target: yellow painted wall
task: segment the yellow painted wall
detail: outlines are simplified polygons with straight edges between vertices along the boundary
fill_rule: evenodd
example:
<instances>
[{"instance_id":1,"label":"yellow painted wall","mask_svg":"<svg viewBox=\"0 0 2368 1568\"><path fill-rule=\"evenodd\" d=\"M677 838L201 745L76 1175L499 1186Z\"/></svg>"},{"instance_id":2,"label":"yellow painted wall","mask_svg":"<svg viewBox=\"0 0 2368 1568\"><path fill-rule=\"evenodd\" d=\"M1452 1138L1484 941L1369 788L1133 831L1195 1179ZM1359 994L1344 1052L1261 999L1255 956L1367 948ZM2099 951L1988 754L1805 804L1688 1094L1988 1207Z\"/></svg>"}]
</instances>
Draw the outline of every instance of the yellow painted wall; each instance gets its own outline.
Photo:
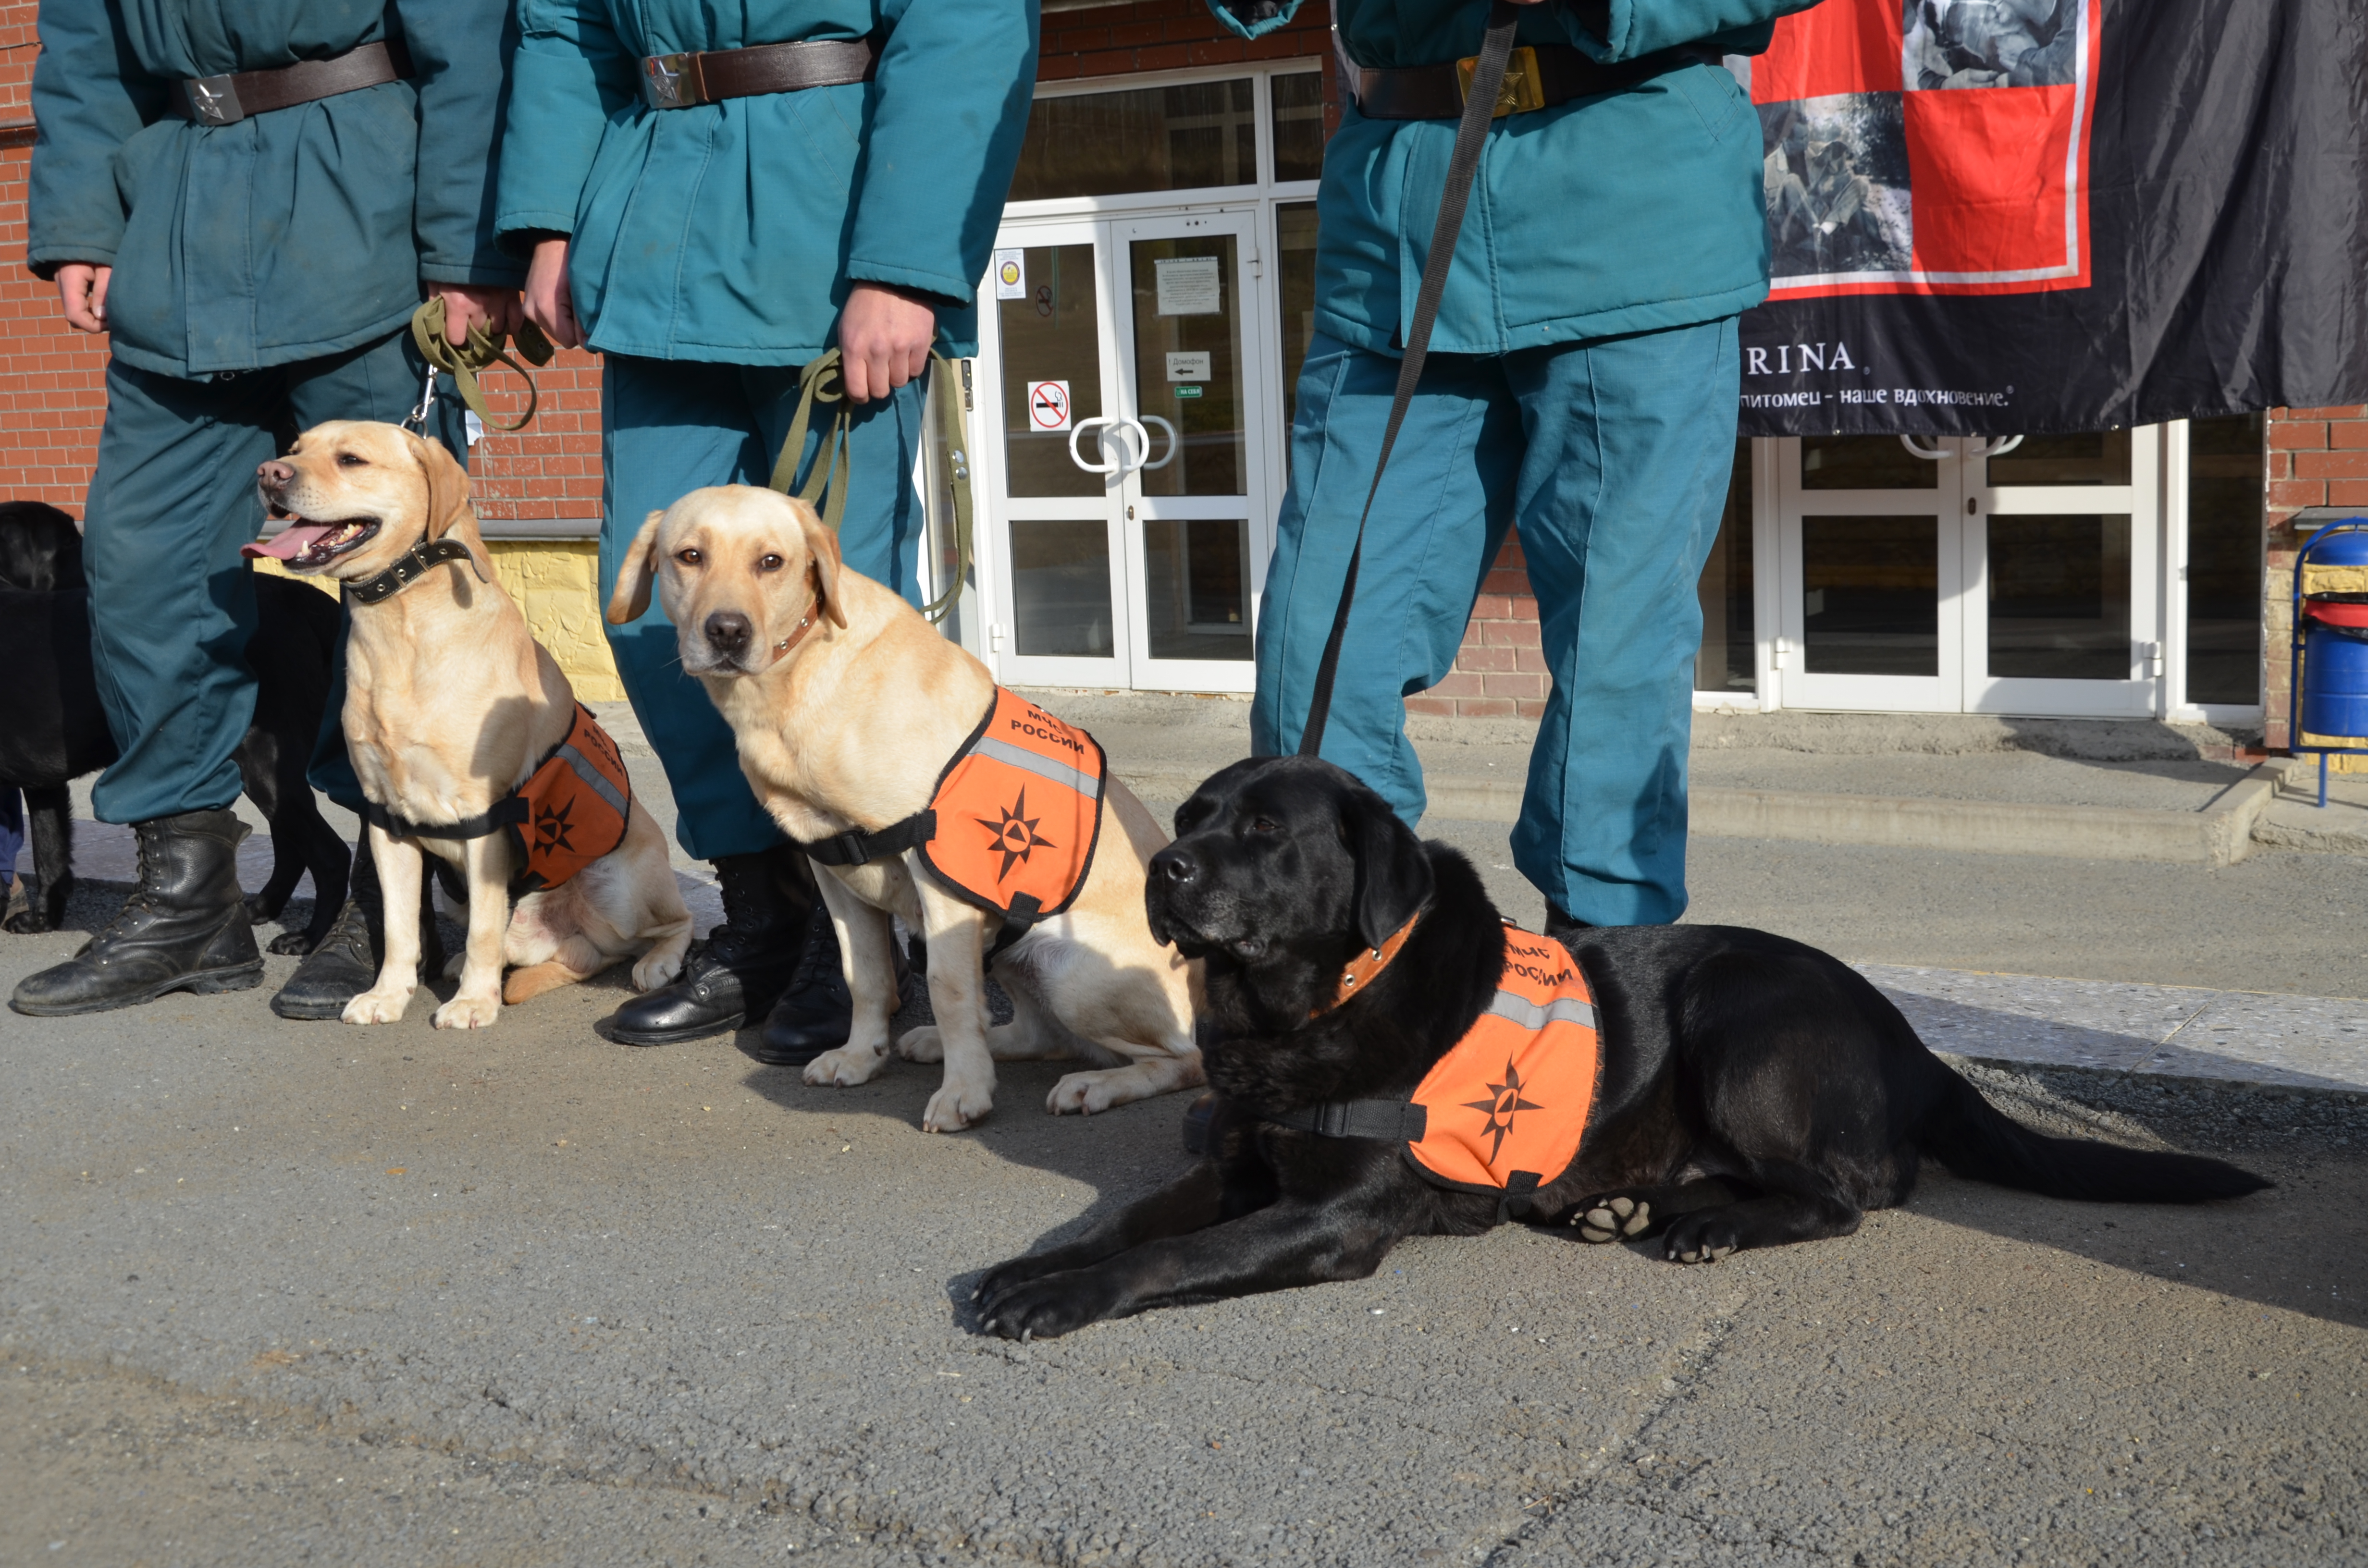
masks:
<instances>
[{"instance_id":1,"label":"yellow painted wall","mask_svg":"<svg viewBox=\"0 0 2368 1568\"><path fill-rule=\"evenodd\" d=\"M520 607L533 635L553 655L580 700L620 701L626 697L601 629L601 608L598 600L598 559L595 540L489 540L487 547L502 586ZM335 596L337 585L324 577L298 578ZM266 559L256 562L256 570L290 576L276 561Z\"/></svg>"},{"instance_id":2,"label":"yellow painted wall","mask_svg":"<svg viewBox=\"0 0 2368 1568\"><path fill-rule=\"evenodd\" d=\"M598 594L598 546L594 540L490 540L487 546L502 585L520 606L533 636L553 655L580 700L621 701L626 696L605 639Z\"/></svg>"}]
</instances>

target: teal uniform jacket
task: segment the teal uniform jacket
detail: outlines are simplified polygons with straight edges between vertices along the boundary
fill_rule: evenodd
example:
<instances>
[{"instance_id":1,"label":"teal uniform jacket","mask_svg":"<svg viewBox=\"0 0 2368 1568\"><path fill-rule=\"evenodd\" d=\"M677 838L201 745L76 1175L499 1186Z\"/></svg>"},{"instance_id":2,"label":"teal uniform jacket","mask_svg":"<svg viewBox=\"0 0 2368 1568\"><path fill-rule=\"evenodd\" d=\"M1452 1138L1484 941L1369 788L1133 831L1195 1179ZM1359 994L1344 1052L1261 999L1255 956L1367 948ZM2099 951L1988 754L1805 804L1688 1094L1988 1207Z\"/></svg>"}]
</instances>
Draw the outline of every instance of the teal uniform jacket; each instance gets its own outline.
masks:
<instances>
[{"instance_id":1,"label":"teal uniform jacket","mask_svg":"<svg viewBox=\"0 0 2368 1568\"><path fill-rule=\"evenodd\" d=\"M141 369L185 377L293 363L372 342L403 326L419 303L421 280L517 287L524 269L495 245L487 186L501 101L509 7L485 0L41 0L32 97L38 128L28 193L29 266L44 278L69 261L113 266L107 307L114 356ZM224 127L197 127L173 111L171 89L176 81L330 58L396 31L413 60L414 77L268 113Z\"/></svg>"},{"instance_id":2,"label":"teal uniform jacket","mask_svg":"<svg viewBox=\"0 0 2368 1568\"><path fill-rule=\"evenodd\" d=\"M940 346L957 356L975 352L974 286L984 273L1027 120L1035 71L1037 6L1026 0L521 0L507 140L501 163L498 228L522 248L538 231L571 235L570 281L575 309L594 349L650 358L802 366L826 347L849 286L867 281L916 291L939 301ZM874 80L658 111L639 97L640 60L647 55L877 35L884 41Z\"/></svg>"},{"instance_id":3,"label":"teal uniform jacket","mask_svg":"<svg viewBox=\"0 0 2368 1568\"><path fill-rule=\"evenodd\" d=\"M1679 67L1630 89L1497 119L1474 187L1430 346L1434 352L1487 354L1699 324L1736 314L1765 299L1769 278L1759 120L1736 78L1713 65ZM1394 353L1411 317L1456 131L1454 120L1367 120L1350 103L1326 148L1320 192L1316 330L1359 347ZM1807 8L1812 0L1557 0L1521 9L1516 43L1572 45L1601 62L1622 62L1688 43L1741 55L1765 51L1777 16ZM1397 68L1440 64L1478 52L1487 9L1476 0L1337 0L1338 23L1349 55L1359 66ZM1209 0L1221 21L1253 39L1288 23L1304 0Z\"/></svg>"}]
</instances>

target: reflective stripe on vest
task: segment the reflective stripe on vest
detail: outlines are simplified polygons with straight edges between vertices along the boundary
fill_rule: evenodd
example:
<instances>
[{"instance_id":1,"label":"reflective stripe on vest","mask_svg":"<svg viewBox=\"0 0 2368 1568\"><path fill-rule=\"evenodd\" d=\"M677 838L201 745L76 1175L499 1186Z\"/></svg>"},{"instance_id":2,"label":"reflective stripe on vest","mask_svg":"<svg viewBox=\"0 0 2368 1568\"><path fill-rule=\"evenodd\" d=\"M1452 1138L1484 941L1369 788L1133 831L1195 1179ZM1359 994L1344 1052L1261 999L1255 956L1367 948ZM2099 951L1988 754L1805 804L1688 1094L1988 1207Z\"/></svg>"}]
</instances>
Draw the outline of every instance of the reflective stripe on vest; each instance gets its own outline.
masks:
<instances>
[{"instance_id":1,"label":"reflective stripe on vest","mask_svg":"<svg viewBox=\"0 0 2368 1568\"><path fill-rule=\"evenodd\" d=\"M1576 1159L1597 1089L1601 1043L1591 995L1576 962L1559 942L1508 926L1504 967L1496 998L1465 1036L1437 1062L1411 1097L1426 1113L1424 1136L1407 1145L1408 1155L1426 1176L1440 1185L1477 1191L1523 1191L1557 1180Z\"/></svg>"},{"instance_id":2,"label":"reflective stripe on vest","mask_svg":"<svg viewBox=\"0 0 2368 1568\"><path fill-rule=\"evenodd\" d=\"M999 687L990 713L944 773L931 801L936 831L916 851L937 879L970 902L1025 924L1066 908L1084 883L1099 839L1106 772L1103 752L1090 735Z\"/></svg>"},{"instance_id":3,"label":"reflective stripe on vest","mask_svg":"<svg viewBox=\"0 0 2368 1568\"><path fill-rule=\"evenodd\" d=\"M615 743L579 703L570 733L518 791L525 806L525 821L511 827L524 861L520 881L531 889L554 888L623 844L630 819L632 783Z\"/></svg>"}]
</instances>

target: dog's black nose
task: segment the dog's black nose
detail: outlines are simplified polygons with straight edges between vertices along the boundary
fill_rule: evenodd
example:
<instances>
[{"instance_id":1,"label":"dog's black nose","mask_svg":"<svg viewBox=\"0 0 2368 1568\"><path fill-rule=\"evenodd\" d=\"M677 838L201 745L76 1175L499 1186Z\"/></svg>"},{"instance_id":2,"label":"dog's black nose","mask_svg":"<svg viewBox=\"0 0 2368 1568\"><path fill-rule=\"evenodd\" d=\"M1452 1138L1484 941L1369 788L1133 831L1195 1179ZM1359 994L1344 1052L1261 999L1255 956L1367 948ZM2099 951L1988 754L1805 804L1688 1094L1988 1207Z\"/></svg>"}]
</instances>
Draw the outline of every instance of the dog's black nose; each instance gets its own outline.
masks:
<instances>
[{"instance_id":1,"label":"dog's black nose","mask_svg":"<svg viewBox=\"0 0 2368 1568\"><path fill-rule=\"evenodd\" d=\"M1178 884L1189 883L1198 876L1198 867L1190 858L1172 846L1155 854L1150 863L1150 876Z\"/></svg>"},{"instance_id":2,"label":"dog's black nose","mask_svg":"<svg viewBox=\"0 0 2368 1568\"><path fill-rule=\"evenodd\" d=\"M719 651L729 653L736 653L746 648L751 640L752 627L747 617L736 611L720 610L712 613L705 620L703 630L707 641Z\"/></svg>"}]
</instances>

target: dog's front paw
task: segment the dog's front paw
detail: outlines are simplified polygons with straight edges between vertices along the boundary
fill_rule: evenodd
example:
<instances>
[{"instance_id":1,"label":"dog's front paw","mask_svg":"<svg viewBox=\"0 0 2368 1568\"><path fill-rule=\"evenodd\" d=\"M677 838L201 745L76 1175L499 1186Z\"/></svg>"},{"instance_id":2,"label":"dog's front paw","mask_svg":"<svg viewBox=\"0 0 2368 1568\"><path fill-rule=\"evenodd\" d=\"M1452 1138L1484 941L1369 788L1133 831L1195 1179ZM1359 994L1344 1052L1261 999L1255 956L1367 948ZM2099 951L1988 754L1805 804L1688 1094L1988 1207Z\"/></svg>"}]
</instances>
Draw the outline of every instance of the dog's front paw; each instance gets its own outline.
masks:
<instances>
[{"instance_id":1,"label":"dog's front paw","mask_svg":"<svg viewBox=\"0 0 2368 1568\"><path fill-rule=\"evenodd\" d=\"M392 990L375 988L357 995L346 1005L341 1016L344 1023L362 1025L398 1023L403 1017L413 991L411 986Z\"/></svg>"},{"instance_id":2,"label":"dog's front paw","mask_svg":"<svg viewBox=\"0 0 2368 1568\"><path fill-rule=\"evenodd\" d=\"M802 1080L810 1086L854 1086L869 1082L884 1065L884 1055L864 1047L845 1046L823 1053L806 1064Z\"/></svg>"},{"instance_id":3,"label":"dog's front paw","mask_svg":"<svg viewBox=\"0 0 2368 1568\"><path fill-rule=\"evenodd\" d=\"M1114 1293L1092 1270L1072 1270L1004 1285L981 1296L981 1331L1020 1341L1058 1336L1110 1315Z\"/></svg>"},{"instance_id":4,"label":"dog's front paw","mask_svg":"<svg viewBox=\"0 0 2368 1568\"><path fill-rule=\"evenodd\" d=\"M678 951L654 949L635 964L632 971L632 983L638 991L644 993L657 989L671 983L680 974L682 967L681 955Z\"/></svg>"},{"instance_id":5,"label":"dog's front paw","mask_svg":"<svg viewBox=\"0 0 2368 1568\"><path fill-rule=\"evenodd\" d=\"M1096 1114L1139 1097L1139 1094L1123 1093L1113 1080L1128 1069L1108 1069L1066 1074L1057 1082L1047 1096L1047 1109L1053 1114Z\"/></svg>"},{"instance_id":6,"label":"dog's front paw","mask_svg":"<svg viewBox=\"0 0 2368 1568\"><path fill-rule=\"evenodd\" d=\"M279 956L301 956L310 953L313 944L307 933L301 931L282 932L268 943L266 950Z\"/></svg>"},{"instance_id":7,"label":"dog's front paw","mask_svg":"<svg viewBox=\"0 0 2368 1568\"><path fill-rule=\"evenodd\" d=\"M922 1123L923 1131L929 1132L961 1131L985 1116L992 1110L992 1085L974 1085L948 1081L931 1097L925 1110Z\"/></svg>"},{"instance_id":8,"label":"dog's front paw","mask_svg":"<svg viewBox=\"0 0 2368 1568\"><path fill-rule=\"evenodd\" d=\"M896 1042L896 1052L905 1060L920 1063L938 1063L943 1061L943 1044L939 1029L932 1024L909 1030Z\"/></svg>"},{"instance_id":9,"label":"dog's front paw","mask_svg":"<svg viewBox=\"0 0 2368 1568\"><path fill-rule=\"evenodd\" d=\"M1732 1219L1714 1210L1685 1216L1672 1225L1665 1243L1665 1256L1671 1261L1685 1264L1715 1263L1737 1250L1741 1244L1740 1231Z\"/></svg>"},{"instance_id":10,"label":"dog's front paw","mask_svg":"<svg viewBox=\"0 0 2368 1568\"><path fill-rule=\"evenodd\" d=\"M1632 1239L1644 1233L1653 1223L1648 1200L1623 1195L1610 1195L1584 1202L1570 1221L1578 1230L1581 1240L1595 1244Z\"/></svg>"},{"instance_id":11,"label":"dog's front paw","mask_svg":"<svg viewBox=\"0 0 2368 1568\"><path fill-rule=\"evenodd\" d=\"M499 1017L502 1003L498 996L483 996L462 994L438 1007L431 1020L437 1028L478 1028L491 1026Z\"/></svg>"},{"instance_id":12,"label":"dog's front paw","mask_svg":"<svg viewBox=\"0 0 2368 1568\"><path fill-rule=\"evenodd\" d=\"M1022 1284L1063 1271L1064 1266L1057 1253L1026 1255L1010 1259L987 1269L971 1293L972 1301L981 1303L981 1312L985 1312L986 1306Z\"/></svg>"},{"instance_id":13,"label":"dog's front paw","mask_svg":"<svg viewBox=\"0 0 2368 1568\"><path fill-rule=\"evenodd\" d=\"M29 907L6 918L4 925L6 932L21 935L42 934L52 929L51 924L40 910Z\"/></svg>"}]
</instances>

